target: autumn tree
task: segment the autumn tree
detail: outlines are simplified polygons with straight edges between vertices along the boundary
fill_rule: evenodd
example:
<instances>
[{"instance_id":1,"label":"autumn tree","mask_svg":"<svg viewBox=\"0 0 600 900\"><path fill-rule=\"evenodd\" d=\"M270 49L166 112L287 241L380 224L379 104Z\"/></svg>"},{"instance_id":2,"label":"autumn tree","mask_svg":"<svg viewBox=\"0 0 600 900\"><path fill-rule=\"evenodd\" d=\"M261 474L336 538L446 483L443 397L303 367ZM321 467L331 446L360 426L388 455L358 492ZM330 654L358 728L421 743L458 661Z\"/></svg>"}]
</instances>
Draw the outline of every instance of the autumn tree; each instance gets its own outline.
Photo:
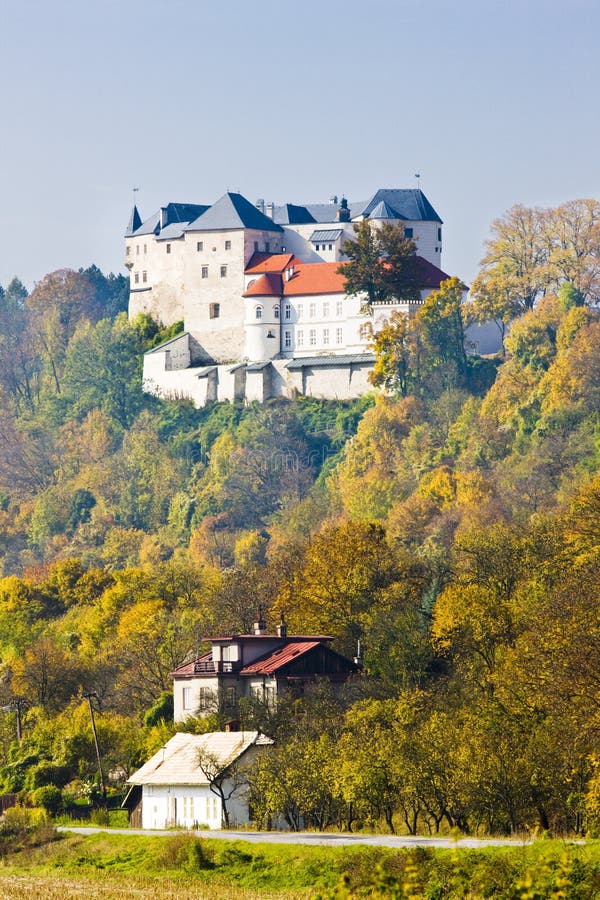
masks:
<instances>
[{"instance_id":1,"label":"autumn tree","mask_svg":"<svg viewBox=\"0 0 600 900\"><path fill-rule=\"evenodd\" d=\"M370 310L374 303L392 299L409 302L419 300L420 294L416 264L416 245L412 239L406 237L403 223L393 224L385 221L378 228L366 218L360 222L354 225L355 239L345 242L342 249L349 261L341 265L338 270L345 278L345 290L348 295L366 295L366 305Z\"/></svg>"}]
</instances>

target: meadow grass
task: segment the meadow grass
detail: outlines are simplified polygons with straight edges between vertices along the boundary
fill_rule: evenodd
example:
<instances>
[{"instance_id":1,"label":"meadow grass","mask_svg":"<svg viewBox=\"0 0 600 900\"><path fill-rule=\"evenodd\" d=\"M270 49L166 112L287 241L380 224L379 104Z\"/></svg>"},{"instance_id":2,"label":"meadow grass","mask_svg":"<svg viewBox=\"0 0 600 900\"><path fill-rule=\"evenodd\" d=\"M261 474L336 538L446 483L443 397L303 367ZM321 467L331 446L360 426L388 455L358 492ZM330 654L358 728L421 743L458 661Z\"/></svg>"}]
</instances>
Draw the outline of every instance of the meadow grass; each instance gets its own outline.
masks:
<instances>
[{"instance_id":1,"label":"meadow grass","mask_svg":"<svg viewBox=\"0 0 600 900\"><path fill-rule=\"evenodd\" d=\"M420 897L424 900L443 900L457 898L516 900L561 897L571 900L589 900L600 896L600 841L577 846L556 840L538 842L529 846L493 847L477 850L391 849L355 846L330 848L299 845L252 844L242 841L218 841L179 832L168 836L118 835L109 832L89 835L69 834L45 845L6 853L0 862L0 898L34 897L38 900L69 900L73 898L172 898L176 900L254 900L258 898L293 900L313 898Z\"/></svg>"}]
</instances>

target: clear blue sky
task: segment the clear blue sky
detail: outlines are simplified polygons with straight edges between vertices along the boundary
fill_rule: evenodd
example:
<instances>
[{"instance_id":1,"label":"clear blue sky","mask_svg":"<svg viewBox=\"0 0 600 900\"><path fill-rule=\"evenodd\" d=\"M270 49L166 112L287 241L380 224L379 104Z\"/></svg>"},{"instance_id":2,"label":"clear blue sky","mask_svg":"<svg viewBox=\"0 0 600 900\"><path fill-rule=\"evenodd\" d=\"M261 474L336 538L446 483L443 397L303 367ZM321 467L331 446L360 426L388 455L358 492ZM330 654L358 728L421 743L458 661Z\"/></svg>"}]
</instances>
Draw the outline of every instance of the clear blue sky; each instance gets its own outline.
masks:
<instances>
[{"instance_id":1,"label":"clear blue sky","mask_svg":"<svg viewBox=\"0 0 600 900\"><path fill-rule=\"evenodd\" d=\"M0 0L0 197L0 284L17 274L30 286L52 269L98 264L104 271L123 271L123 232L131 209L132 186L139 186L138 202L143 218L168 201L212 202L228 189L278 202L323 201L334 193L365 200L379 187L412 187L420 171L421 186L445 222L444 270L470 280L476 271L490 223L515 203L546 206L581 197L600 197L599 150L600 3L595 0L304 0Z\"/></svg>"}]
</instances>

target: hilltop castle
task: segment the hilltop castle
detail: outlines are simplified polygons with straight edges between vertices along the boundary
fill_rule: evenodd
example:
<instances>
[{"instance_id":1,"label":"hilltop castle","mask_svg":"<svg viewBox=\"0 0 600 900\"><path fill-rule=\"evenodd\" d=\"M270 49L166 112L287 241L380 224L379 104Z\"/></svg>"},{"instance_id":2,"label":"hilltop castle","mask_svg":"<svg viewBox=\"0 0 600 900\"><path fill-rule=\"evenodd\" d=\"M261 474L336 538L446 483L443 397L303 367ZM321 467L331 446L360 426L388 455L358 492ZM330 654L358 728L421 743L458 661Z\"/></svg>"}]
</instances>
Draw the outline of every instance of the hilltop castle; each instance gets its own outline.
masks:
<instances>
[{"instance_id":1,"label":"hilltop castle","mask_svg":"<svg viewBox=\"0 0 600 900\"><path fill-rule=\"evenodd\" d=\"M171 202L143 222L135 206L126 233L126 263L131 279L129 316L146 311L165 326L183 319L185 332L144 355L144 389L165 397L190 397L198 407L215 400L264 400L276 396L310 395L333 399L355 398L371 388L366 378L375 358L369 348L370 334L388 320L393 310L411 313L448 276L441 270L442 221L420 189L379 189L368 202L351 203L333 196L329 203L279 206L259 200L254 205L240 194L227 192L211 206ZM345 295L343 276L337 272L345 242L354 238L353 224L362 221L403 223L406 236L413 238L417 246L421 299L415 304L387 301L374 305L372 317L361 311L361 299Z\"/></svg>"}]
</instances>

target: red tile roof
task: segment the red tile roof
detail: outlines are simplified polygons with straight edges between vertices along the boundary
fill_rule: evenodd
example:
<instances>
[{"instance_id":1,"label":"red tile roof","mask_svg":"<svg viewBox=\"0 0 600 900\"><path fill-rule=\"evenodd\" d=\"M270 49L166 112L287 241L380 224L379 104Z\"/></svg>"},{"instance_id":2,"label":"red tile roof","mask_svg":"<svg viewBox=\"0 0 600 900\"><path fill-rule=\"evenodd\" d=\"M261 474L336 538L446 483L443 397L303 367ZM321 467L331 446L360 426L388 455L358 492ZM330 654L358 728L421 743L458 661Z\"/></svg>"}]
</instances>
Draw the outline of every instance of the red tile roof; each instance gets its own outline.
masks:
<instances>
[{"instance_id":1,"label":"red tile roof","mask_svg":"<svg viewBox=\"0 0 600 900\"><path fill-rule=\"evenodd\" d=\"M304 263L294 260L294 273L290 280L284 282L284 296L329 294L336 293L344 294L345 277L337 272L340 264L338 262Z\"/></svg>"},{"instance_id":2,"label":"red tile roof","mask_svg":"<svg viewBox=\"0 0 600 900\"><path fill-rule=\"evenodd\" d=\"M308 653L312 650L321 645L321 641L316 640L311 642L303 641L288 642L285 646L250 664L241 669L240 675L269 675L276 672L299 656Z\"/></svg>"},{"instance_id":3,"label":"red tile roof","mask_svg":"<svg viewBox=\"0 0 600 900\"><path fill-rule=\"evenodd\" d=\"M255 252L249 261L245 270L245 274L281 273L294 261L294 254L290 253L285 253L275 254Z\"/></svg>"},{"instance_id":4,"label":"red tile roof","mask_svg":"<svg viewBox=\"0 0 600 900\"><path fill-rule=\"evenodd\" d=\"M438 289L442 281L446 280L451 277L433 264L422 257L416 256L416 267L419 286L422 289Z\"/></svg>"},{"instance_id":5,"label":"red tile roof","mask_svg":"<svg viewBox=\"0 0 600 900\"><path fill-rule=\"evenodd\" d=\"M281 297L283 292L281 275L273 273L261 275L249 284L247 289L243 296L248 297L274 296Z\"/></svg>"}]
</instances>

